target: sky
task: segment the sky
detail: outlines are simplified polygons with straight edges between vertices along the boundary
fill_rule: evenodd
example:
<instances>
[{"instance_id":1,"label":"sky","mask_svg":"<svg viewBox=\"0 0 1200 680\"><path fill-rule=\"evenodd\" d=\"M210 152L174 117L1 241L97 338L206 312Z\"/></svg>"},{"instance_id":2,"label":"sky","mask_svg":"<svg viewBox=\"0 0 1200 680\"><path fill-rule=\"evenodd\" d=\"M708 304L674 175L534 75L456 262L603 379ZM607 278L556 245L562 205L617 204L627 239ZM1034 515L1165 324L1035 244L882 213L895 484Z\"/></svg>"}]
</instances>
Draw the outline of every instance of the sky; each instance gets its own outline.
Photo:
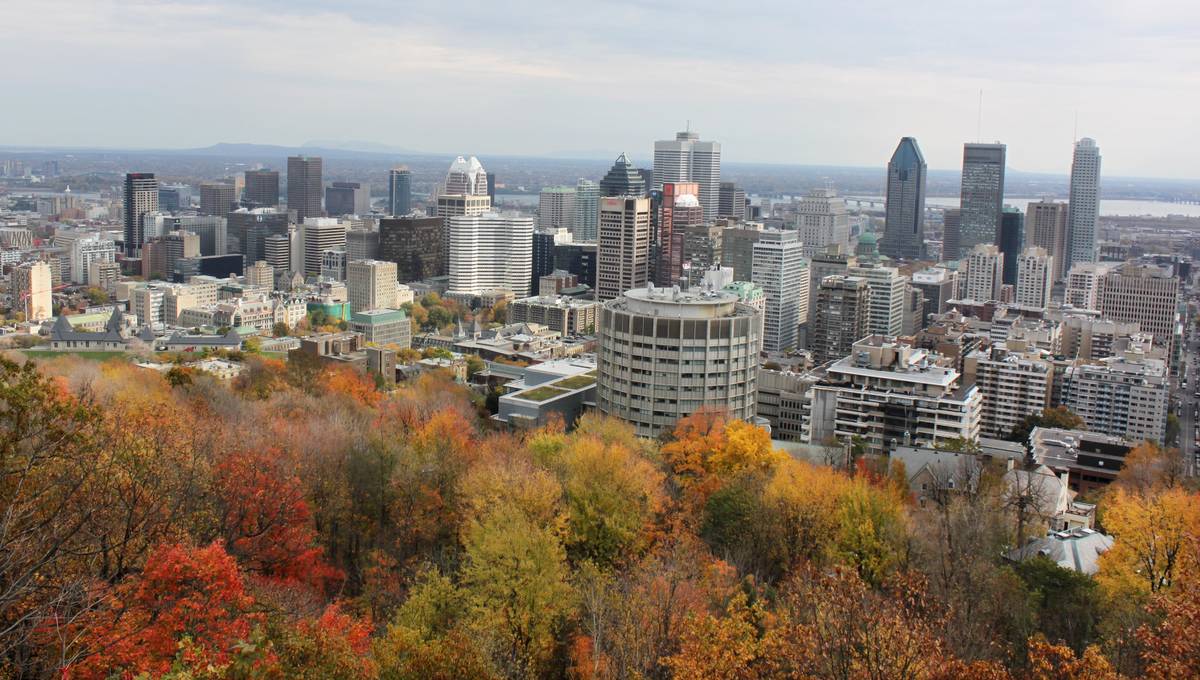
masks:
<instances>
[{"instance_id":1,"label":"sky","mask_svg":"<svg viewBox=\"0 0 1200 680\"><path fill-rule=\"evenodd\" d=\"M571 1L264 0L152 2L132 0L4 0L0 6L0 93L0 145L190 148L222 142L299 145L311 140L365 140L421 152L608 157L623 151L648 159L654 139L667 139L688 124L704 138L721 141L726 161L882 167L902 135L916 136L931 168L957 168L965 141L1006 142L1010 169L1066 174L1075 135L1095 137L1102 150L1105 175L1200 179L1196 150L1200 147L1200 3L1153 0L898 2Z\"/></svg>"}]
</instances>

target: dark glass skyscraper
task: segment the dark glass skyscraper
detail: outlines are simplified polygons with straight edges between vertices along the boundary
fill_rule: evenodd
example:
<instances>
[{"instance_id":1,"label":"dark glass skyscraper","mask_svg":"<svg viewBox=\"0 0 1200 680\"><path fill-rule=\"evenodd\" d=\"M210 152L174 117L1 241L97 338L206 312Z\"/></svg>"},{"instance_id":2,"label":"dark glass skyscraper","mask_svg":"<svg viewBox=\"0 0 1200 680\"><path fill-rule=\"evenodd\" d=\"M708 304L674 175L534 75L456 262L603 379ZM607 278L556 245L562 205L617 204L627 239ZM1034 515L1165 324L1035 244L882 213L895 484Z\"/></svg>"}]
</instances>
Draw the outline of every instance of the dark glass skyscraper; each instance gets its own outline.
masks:
<instances>
[{"instance_id":1,"label":"dark glass skyscraper","mask_svg":"<svg viewBox=\"0 0 1200 680\"><path fill-rule=\"evenodd\" d=\"M273 207L279 204L279 196L280 184L278 171L265 169L246 170L243 202L250 207L256 208L261 207Z\"/></svg>"},{"instance_id":2,"label":"dark glass skyscraper","mask_svg":"<svg viewBox=\"0 0 1200 680\"><path fill-rule=\"evenodd\" d=\"M1011 206L1005 206L1000 217L1000 227L996 236L996 243L1004 257L1002 273L1003 283L1009 285L1016 285L1018 266L1018 259L1024 247L1024 216L1019 210Z\"/></svg>"},{"instance_id":3,"label":"dark glass skyscraper","mask_svg":"<svg viewBox=\"0 0 1200 680\"><path fill-rule=\"evenodd\" d=\"M1003 206L1006 148L1004 144L988 144L966 143L964 149L960 194L961 200L960 253L965 254L977 245L999 243L998 230Z\"/></svg>"},{"instance_id":4,"label":"dark glass skyscraper","mask_svg":"<svg viewBox=\"0 0 1200 680\"><path fill-rule=\"evenodd\" d=\"M641 173L633 165L624 152L616 160L610 170L600 182L600 193L602 197L627 196L641 197L646 195L646 183Z\"/></svg>"},{"instance_id":5,"label":"dark glass skyscraper","mask_svg":"<svg viewBox=\"0 0 1200 680\"><path fill-rule=\"evenodd\" d=\"M886 204L884 235L879 249L881 253L893 258L915 260L924 257L925 247L924 219L927 165L914 137L903 137L887 166Z\"/></svg>"},{"instance_id":6,"label":"dark glass skyscraper","mask_svg":"<svg viewBox=\"0 0 1200 680\"><path fill-rule=\"evenodd\" d=\"M401 216L408 215L411 211L411 190L412 172L406 168L396 168L389 171L388 186L388 206L389 214L393 216Z\"/></svg>"}]
</instances>

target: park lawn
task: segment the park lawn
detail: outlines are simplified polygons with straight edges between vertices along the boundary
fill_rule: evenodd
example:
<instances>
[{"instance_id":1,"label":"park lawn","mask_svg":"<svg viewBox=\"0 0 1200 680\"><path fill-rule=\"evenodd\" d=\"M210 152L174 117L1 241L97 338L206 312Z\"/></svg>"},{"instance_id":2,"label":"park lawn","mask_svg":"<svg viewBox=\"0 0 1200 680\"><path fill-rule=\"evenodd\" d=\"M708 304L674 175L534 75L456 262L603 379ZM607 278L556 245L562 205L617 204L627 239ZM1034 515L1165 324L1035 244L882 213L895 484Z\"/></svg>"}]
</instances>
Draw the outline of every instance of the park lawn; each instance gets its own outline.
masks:
<instances>
[{"instance_id":1,"label":"park lawn","mask_svg":"<svg viewBox=\"0 0 1200 680\"><path fill-rule=\"evenodd\" d=\"M125 360L129 360L133 357L129 353L117 351L62 351L27 349L16 350L31 358L51 358L72 355L89 360L101 362L114 358L121 358Z\"/></svg>"}]
</instances>

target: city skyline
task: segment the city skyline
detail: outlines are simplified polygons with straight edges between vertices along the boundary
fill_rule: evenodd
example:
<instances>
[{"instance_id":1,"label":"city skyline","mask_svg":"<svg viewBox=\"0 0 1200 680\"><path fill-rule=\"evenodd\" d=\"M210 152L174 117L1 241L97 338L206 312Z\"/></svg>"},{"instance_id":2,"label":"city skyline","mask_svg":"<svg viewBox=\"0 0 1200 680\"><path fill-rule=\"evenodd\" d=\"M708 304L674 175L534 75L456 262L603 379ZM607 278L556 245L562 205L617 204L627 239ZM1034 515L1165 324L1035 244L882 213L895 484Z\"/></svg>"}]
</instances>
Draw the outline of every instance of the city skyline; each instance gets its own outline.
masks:
<instances>
[{"instance_id":1,"label":"city skyline","mask_svg":"<svg viewBox=\"0 0 1200 680\"><path fill-rule=\"evenodd\" d=\"M116 3L11 3L0 9L0 22L29 27L0 47L0 57L26 64L11 83L38 101L69 102L82 95L95 100L82 120L69 105L13 110L0 144L126 148L184 148L238 140L287 145L346 136L347 115L337 102L355 99L353 137L427 153L468 147L480 155L587 156L624 148L638 158L650 152L652 141L687 124L722 143L726 161L872 166L901 135L920 138L931 168L953 168L964 141L1001 141L1009 146L1009 166L1020 171L1066 173L1070 142L1087 135L1105 143L1106 165L1113 176L1196 177L1187 151L1200 134L1186 119L1196 59L1172 25L1186 25L1194 10L1134 11L1115 4L1092 8L1081 20L1071 6L952 11L867 7L850 17L847 30L820 35L806 29L809 8L765 5L747 11L700 4L691 13L699 33L722 31L733 21L768 15L779 20L753 23L763 38L789 31L790 40L690 41L653 29L672 9L618 6L571 11L536 4L519 9L474 6L487 30L461 26L433 7L409 8L402 26L392 25L380 4L356 1L329 11L307 3L258 3L239 9L236 27L219 20L234 9L222 2L155 4L124 14ZM106 77L144 48L157 54L143 82L166 83L185 66L196 90L212 93L181 109L146 85L100 86ZM478 117L475 108L397 106L414 92L436 93L452 85L478 93L489 116ZM616 91L617 72L677 73L670 106L654 104L652 78ZM246 33L279 36L270 49L254 49ZM614 31L556 31L568 22L613 27ZM592 36L620 34L619 21L631 29L610 45ZM742 102L769 98L774 105L750 110ZM803 37L795 55L770 47L771 43L794 45ZM125 111L130 96L140 102L136 120ZM308 49L314 41L339 45L338 51ZM49 42L65 46L53 54L35 47ZM882 30L898 19L912 31ZM983 23L996 27L985 34L965 29ZM738 93L732 102L710 95L717 91ZM1143 122L1135 134L1127 132L1130 118ZM507 109L535 113L517 117L501 115ZM56 22L36 20L50 12Z\"/></svg>"}]
</instances>

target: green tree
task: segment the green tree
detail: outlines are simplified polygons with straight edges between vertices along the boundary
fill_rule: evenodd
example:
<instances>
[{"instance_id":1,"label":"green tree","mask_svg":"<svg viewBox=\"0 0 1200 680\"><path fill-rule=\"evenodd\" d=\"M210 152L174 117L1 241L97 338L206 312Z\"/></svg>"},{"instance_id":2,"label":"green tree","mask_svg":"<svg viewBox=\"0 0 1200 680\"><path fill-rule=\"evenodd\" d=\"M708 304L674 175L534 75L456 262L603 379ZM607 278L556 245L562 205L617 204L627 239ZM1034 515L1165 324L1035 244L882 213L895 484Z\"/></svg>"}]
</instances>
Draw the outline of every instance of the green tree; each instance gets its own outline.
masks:
<instances>
[{"instance_id":1,"label":"green tree","mask_svg":"<svg viewBox=\"0 0 1200 680\"><path fill-rule=\"evenodd\" d=\"M1044 409L1040 414L1030 414L1014 427L1008 438L1010 441L1023 442L1027 441L1032 430L1037 427L1044 427L1066 429L1078 429L1083 428L1085 424L1082 418L1072 412L1064 406Z\"/></svg>"},{"instance_id":2,"label":"green tree","mask_svg":"<svg viewBox=\"0 0 1200 680\"><path fill-rule=\"evenodd\" d=\"M1070 569L1063 568L1048 558L1040 555L1015 566L1015 570L1033 596L1038 628L1051 642L1062 641L1080 655L1093 642L1096 635L1096 627L1102 604L1102 599L1095 581L1090 577Z\"/></svg>"},{"instance_id":3,"label":"green tree","mask_svg":"<svg viewBox=\"0 0 1200 680\"><path fill-rule=\"evenodd\" d=\"M283 322L278 322L273 325L272 332L274 338L286 336L291 332L287 324Z\"/></svg>"},{"instance_id":4,"label":"green tree","mask_svg":"<svg viewBox=\"0 0 1200 680\"><path fill-rule=\"evenodd\" d=\"M486 369L486 363L477 355L472 354L466 357L467 373L469 378Z\"/></svg>"}]
</instances>

